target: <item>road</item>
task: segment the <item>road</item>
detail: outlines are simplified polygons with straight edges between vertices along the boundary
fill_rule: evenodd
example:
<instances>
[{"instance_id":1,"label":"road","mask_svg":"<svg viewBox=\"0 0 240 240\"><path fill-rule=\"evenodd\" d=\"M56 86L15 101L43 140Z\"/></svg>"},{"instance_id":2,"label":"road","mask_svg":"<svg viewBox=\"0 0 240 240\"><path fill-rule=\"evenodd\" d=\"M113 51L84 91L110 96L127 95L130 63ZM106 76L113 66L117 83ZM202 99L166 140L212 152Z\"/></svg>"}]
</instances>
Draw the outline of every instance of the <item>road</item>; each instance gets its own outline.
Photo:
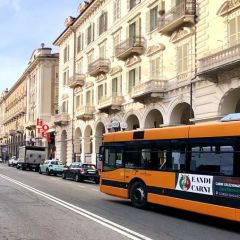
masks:
<instances>
[{"instance_id":1,"label":"road","mask_svg":"<svg viewBox=\"0 0 240 240\"><path fill-rule=\"evenodd\" d=\"M128 201L105 195L98 190L98 185L90 182L80 183L62 179L58 177L41 175L34 172L17 170L4 164L0 164L0 240L58 240L72 240L81 239L86 240L107 239L133 239L138 240L142 239L171 240L200 240L213 239L224 240L228 239L235 240L239 240L240 234L239 223L234 223L223 220L169 208L157 206L152 206L147 210L141 210L133 208Z\"/></svg>"}]
</instances>

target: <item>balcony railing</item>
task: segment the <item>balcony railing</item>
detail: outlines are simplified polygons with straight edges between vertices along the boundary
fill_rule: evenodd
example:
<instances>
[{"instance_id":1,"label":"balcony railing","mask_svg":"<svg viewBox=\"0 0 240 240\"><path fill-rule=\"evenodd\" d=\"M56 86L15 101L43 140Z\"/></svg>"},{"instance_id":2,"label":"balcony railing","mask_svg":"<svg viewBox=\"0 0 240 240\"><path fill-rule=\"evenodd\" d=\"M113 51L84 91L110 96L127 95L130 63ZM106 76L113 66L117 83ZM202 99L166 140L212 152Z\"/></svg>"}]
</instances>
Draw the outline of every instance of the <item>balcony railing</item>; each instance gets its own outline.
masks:
<instances>
[{"instance_id":1,"label":"balcony railing","mask_svg":"<svg viewBox=\"0 0 240 240\"><path fill-rule=\"evenodd\" d=\"M110 69L110 61L107 59L100 58L98 59L97 60L93 62L88 65L88 74L91 76L96 77L97 75L104 74L108 73Z\"/></svg>"},{"instance_id":2,"label":"balcony railing","mask_svg":"<svg viewBox=\"0 0 240 240\"><path fill-rule=\"evenodd\" d=\"M103 96L98 102L97 109L102 112L109 113L109 111L116 111L120 110L121 106L123 102L123 97L118 95L119 94L115 93L111 96Z\"/></svg>"},{"instance_id":3,"label":"balcony railing","mask_svg":"<svg viewBox=\"0 0 240 240\"><path fill-rule=\"evenodd\" d=\"M159 98L163 98L164 96L165 87L166 81L162 80L149 80L149 81L142 83L134 87L134 88L131 95L132 99L137 102L141 102L141 103L146 101L146 99L149 100Z\"/></svg>"},{"instance_id":4,"label":"balcony railing","mask_svg":"<svg viewBox=\"0 0 240 240\"><path fill-rule=\"evenodd\" d=\"M96 109L92 106L85 106L78 108L76 112L76 117L77 119L81 119L85 120L87 119L91 119L93 118L93 114L95 110Z\"/></svg>"},{"instance_id":5,"label":"balcony railing","mask_svg":"<svg viewBox=\"0 0 240 240\"><path fill-rule=\"evenodd\" d=\"M202 58L199 61L199 66L198 75L214 75L218 72L224 71L230 68L232 68L240 64L240 42L239 42L232 46L228 46L216 49L214 53L210 53L210 55Z\"/></svg>"},{"instance_id":6,"label":"balcony railing","mask_svg":"<svg viewBox=\"0 0 240 240\"><path fill-rule=\"evenodd\" d=\"M167 35L171 34L174 30L178 28L184 24L194 24L195 20L194 19L196 12L196 0L184 0L184 1L171 9L167 12L160 18L159 25L159 32Z\"/></svg>"},{"instance_id":7,"label":"balcony railing","mask_svg":"<svg viewBox=\"0 0 240 240\"><path fill-rule=\"evenodd\" d=\"M36 128L36 123L33 121L28 121L25 125L26 129L30 129L29 130Z\"/></svg>"},{"instance_id":8,"label":"balcony railing","mask_svg":"<svg viewBox=\"0 0 240 240\"><path fill-rule=\"evenodd\" d=\"M10 130L9 131L9 135L13 136L16 135L17 131L16 133L16 130L12 129Z\"/></svg>"},{"instance_id":9,"label":"balcony railing","mask_svg":"<svg viewBox=\"0 0 240 240\"><path fill-rule=\"evenodd\" d=\"M70 120L70 117L68 113L62 113L55 116L54 124L58 126L60 126L67 125Z\"/></svg>"},{"instance_id":10,"label":"balcony railing","mask_svg":"<svg viewBox=\"0 0 240 240\"><path fill-rule=\"evenodd\" d=\"M69 80L69 87L72 88L82 87L84 85L86 76L83 74L75 74L75 78L73 77L72 76Z\"/></svg>"},{"instance_id":11,"label":"balcony railing","mask_svg":"<svg viewBox=\"0 0 240 240\"><path fill-rule=\"evenodd\" d=\"M116 52L115 50L116 57L120 60L125 60L133 55L139 55L143 54L144 50L145 43L145 39L142 37L136 37L129 38L122 42L118 45L116 47Z\"/></svg>"}]
</instances>

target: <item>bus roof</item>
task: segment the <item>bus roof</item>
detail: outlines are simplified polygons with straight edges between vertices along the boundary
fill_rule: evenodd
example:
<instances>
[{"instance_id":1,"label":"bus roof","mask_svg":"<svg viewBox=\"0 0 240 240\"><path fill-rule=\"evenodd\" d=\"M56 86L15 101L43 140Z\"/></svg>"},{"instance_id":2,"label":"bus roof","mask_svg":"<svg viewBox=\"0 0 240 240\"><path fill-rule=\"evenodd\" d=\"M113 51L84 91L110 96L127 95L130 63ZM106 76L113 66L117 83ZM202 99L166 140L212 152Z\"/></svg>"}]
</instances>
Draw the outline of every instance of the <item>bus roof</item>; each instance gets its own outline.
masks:
<instances>
[{"instance_id":1,"label":"bus roof","mask_svg":"<svg viewBox=\"0 0 240 240\"><path fill-rule=\"evenodd\" d=\"M104 135L103 142L120 142L131 141L148 140L167 139L165 140L171 139L175 139L198 138L213 137L236 136L240 136L240 121L235 121L231 122L219 122L194 125L176 126L172 127L158 128L141 130L137 130L121 132L108 133Z\"/></svg>"}]
</instances>

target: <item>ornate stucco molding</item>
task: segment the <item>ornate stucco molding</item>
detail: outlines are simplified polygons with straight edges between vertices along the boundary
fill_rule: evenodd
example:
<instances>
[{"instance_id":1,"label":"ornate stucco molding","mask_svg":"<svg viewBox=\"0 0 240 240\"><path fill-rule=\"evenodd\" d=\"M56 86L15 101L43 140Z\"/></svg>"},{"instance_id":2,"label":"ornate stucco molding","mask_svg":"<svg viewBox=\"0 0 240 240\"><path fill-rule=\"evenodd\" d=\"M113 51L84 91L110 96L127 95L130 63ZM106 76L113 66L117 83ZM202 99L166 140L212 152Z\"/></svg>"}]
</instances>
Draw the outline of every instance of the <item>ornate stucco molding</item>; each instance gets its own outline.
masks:
<instances>
[{"instance_id":1,"label":"ornate stucco molding","mask_svg":"<svg viewBox=\"0 0 240 240\"><path fill-rule=\"evenodd\" d=\"M164 45L160 43L156 45L149 46L146 51L146 56L148 56L148 57L160 51L166 50L165 49L165 45Z\"/></svg>"},{"instance_id":2,"label":"ornate stucco molding","mask_svg":"<svg viewBox=\"0 0 240 240\"><path fill-rule=\"evenodd\" d=\"M125 61L125 66L128 67L130 67L140 62L141 62L141 58L138 56L134 56L132 57L127 59L126 63Z\"/></svg>"},{"instance_id":3,"label":"ornate stucco molding","mask_svg":"<svg viewBox=\"0 0 240 240\"><path fill-rule=\"evenodd\" d=\"M240 8L240 0L227 0L229 1L225 1L219 9L217 13L217 15L224 16L227 14L231 13L232 11L237 9Z\"/></svg>"},{"instance_id":4,"label":"ornate stucco molding","mask_svg":"<svg viewBox=\"0 0 240 240\"><path fill-rule=\"evenodd\" d=\"M193 34L194 30L191 28L185 27L181 29L177 31L176 31L172 34L170 38L170 42L174 43L179 41Z\"/></svg>"},{"instance_id":5,"label":"ornate stucco molding","mask_svg":"<svg viewBox=\"0 0 240 240\"><path fill-rule=\"evenodd\" d=\"M115 66L111 68L109 72L110 77L111 76L116 75L116 74L121 72L122 71L122 67L120 66Z\"/></svg>"}]
</instances>

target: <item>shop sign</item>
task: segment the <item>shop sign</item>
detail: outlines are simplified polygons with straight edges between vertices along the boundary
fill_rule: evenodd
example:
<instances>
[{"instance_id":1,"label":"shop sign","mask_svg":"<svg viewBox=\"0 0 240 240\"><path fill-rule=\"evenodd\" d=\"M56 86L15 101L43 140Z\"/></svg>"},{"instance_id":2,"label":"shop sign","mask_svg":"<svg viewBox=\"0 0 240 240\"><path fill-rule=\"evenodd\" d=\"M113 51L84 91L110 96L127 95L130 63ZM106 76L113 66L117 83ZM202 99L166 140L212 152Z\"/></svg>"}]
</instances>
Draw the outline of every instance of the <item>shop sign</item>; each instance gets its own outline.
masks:
<instances>
[{"instance_id":1,"label":"shop sign","mask_svg":"<svg viewBox=\"0 0 240 240\"><path fill-rule=\"evenodd\" d=\"M184 174L180 173L179 175L178 173L177 181L176 190L184 191L188 192L204 194L209 195L213 195L213 176L203 175Z\"/></svg>"},{"instance_id":2,"label":"shop sign","mask_svg":"<svg viewBox=\"0 0 240 240\"><path fill-rule=\"evenodd\" d=\"M39 133L41 137L45 138L47 142L50 142L50 138L49 134L47 134L48 129L49 131L49 126L46 124L44 124L43 120L42 120L38 118L37 117L37 122L36 124L38 132Z\"/></svg>"}]
</instances>

